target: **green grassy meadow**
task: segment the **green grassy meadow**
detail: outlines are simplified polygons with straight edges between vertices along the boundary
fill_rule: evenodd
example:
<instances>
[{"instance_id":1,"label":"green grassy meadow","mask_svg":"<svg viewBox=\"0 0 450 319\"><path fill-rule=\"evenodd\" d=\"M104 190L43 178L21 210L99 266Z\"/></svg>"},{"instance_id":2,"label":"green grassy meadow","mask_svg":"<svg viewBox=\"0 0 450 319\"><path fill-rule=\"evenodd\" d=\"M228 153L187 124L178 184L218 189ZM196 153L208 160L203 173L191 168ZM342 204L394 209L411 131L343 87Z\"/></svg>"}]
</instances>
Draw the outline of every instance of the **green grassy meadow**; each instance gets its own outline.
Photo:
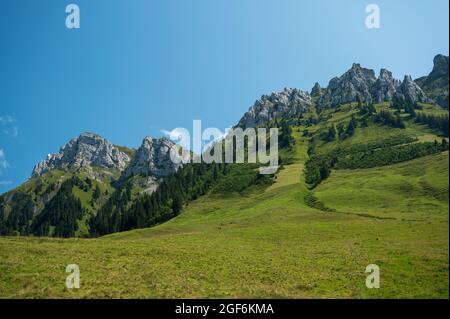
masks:
<instances>
[{"instance_id":1,"label":"green grassy meadow","mask_svg":"<svg viewBox=\"0 0 450 319\"><path fill-rule=\"evenodd\" d=\"M96 239L63 239L11 237L0 237L0 298L449 298L449 291L448 152L390 166L367 169L332 171L331 176L311 192L303 181L303 165L307 158L307 140L298 128L293 130L296 143L291 155L294 163L284 167L270 186L255 186L243 192L221 196L211 193L189 204L178 217L156 227L114 234ZM69 264L80 265L81 288L68 290L65 286L65 267ZM370 264L377 264L380 268L381 286L378 290L365 288L365 267ZM361 131L353 137L353 142L374 138L383 133L375 129L370 135ZM327 210L311 207L304 199L313 195ZM406 132L413 133L416 127L408 127Z\"/></svg>"}]
</instances>

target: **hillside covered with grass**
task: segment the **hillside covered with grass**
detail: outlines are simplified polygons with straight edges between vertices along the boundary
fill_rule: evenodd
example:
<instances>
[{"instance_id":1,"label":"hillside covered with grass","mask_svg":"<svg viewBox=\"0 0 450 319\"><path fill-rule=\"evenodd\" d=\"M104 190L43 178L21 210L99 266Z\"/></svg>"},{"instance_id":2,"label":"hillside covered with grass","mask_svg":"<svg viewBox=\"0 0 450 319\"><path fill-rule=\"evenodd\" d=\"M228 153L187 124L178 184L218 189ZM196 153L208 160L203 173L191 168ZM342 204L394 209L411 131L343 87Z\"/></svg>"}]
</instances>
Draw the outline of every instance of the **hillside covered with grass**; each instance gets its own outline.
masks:
<instances>
[{"instance_id":1,"label":"hillside covered with grass","mask_svg":"<svg viewBox=\"0 0 450 319\"><path fill-rule=\"evenodd\" d=\"M401 81L394 78L392 72L381 68L379 76L357 63L339 77L334 77L324 89L317 82L310 93L292 87L260 97L240 119L234 129L266 129L266 133L257 131L267 152L271 136L268 129L278 128L278 172L266 176L259 171L263 161L238 163L237 145L230 148L236 163L224 162L226 146L216 151L219 159L211 163L175 162L171 153L176 144L168 138L145 137L138 149L115 145L96 133L85 132L74 138L34 167L30 180L0 196L0 298L449 298L449 151L448 56L436 55L432 72L427 76L414 80L408 75ZM81 289L66 289L66 266L71 264L80 266ZM380 268L380 289L369 289L366 285L366 266L374 264ZM229 145L234 139L231 134L211 145ZM210 148L194 156L212 155ZM249 150L250 146L243 141L242 149Z\"/></svg>"},{"instance_id":2,"label":"hillside covered with grass","mask_svg":"<svg viewBox=\"0 0 450 319\"><path fill-rule=\"evenodd\" d=\"M448 259L449 247L448 184L449 162L448 151L441 147L447 142L438 129L419 123L403 110L398 114L402 119L403 127L376 121L383 108L389 111L390 105L380 104L369 117L355 105L347 105L333 112L327 111L321 114L322 119L310 121L301 118L290 126L291 142L281 153L283 166L270 183L246 183L249 179L224 178L202 196L185 203L180 215L158 226L117 233L94 239L67 239L24 237L0 237L0 296L7 298L230 298L448 298ZM331 155L336 156L336 163L328 166L326 174L313 184L307 183L308 165L314 156L319 162ZM65 266L73 263L80 265L81 289L65 289ZM381 273L381 289L367 289L365 285L365 266L377 263ZM368 167L339 166L349 155L362 153L362 157L371 156L379 161ZM404 158L385 157L399 147L415 150L424 143L429 143L431 151L422 153L414 151ZM332 126L344 133L327 136ZM428 112L439 111L438 107L426 106ZM350 135L348 127L353 120L355 124ZM244 172L234 171L235 176L245 176Z\"/></svg>"}]
</instances>

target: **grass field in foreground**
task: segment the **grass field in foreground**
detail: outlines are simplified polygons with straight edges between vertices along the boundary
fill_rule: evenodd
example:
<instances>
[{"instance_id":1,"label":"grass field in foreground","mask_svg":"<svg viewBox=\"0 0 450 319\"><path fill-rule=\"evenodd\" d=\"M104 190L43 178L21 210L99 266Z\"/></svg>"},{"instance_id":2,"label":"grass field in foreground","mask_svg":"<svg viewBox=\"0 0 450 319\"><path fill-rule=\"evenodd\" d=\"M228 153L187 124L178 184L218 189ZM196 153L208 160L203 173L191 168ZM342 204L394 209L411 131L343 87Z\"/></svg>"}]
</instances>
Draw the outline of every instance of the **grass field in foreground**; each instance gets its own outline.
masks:
<instances>
[{"instance_id":1,"label":"grass field in foreground","mask_svg":"<svg viewBox=\"0 0 450 319\"><path fill-rule=\"evenodd\" d=\"M304 201L307 191L302 179L303 163L306 157L306 143L298 141L297 148L298 164L286 166L279 174L275 183L267 189L256 189L244 195L235 194L224 199L217 196L206 196L190 204L180 216L160 226L116 234L96 239L58 239L10 237L0 239L0 298L127 298L215 298L283 298L448 298L448 178L448 153L426 157L410 162L387 167L366 170L333 172L330 178L315 190L314 195L326 206L332 208L337 212L324 212L307 206ZM81 289L65 289L65 266L72 263L79 264L81 273ZM365 266L375 263L381 269L381 288L369 290L365 286Z\"/></svg>"}]
</instances>

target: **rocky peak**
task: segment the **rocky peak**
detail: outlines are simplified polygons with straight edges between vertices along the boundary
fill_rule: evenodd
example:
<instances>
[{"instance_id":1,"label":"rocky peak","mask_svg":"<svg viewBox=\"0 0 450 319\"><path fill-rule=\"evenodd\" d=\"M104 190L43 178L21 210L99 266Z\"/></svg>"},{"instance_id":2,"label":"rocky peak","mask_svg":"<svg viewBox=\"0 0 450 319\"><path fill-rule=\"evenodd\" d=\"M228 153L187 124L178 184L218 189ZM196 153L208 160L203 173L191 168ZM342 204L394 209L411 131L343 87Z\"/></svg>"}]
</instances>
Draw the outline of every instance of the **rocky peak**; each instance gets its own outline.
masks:
<instances>
[{"instance_id":1,"label":"rocky peak","mask_svg":"<svg viewBox=\"0 0 450 319\"><path fill-rule=\"evenodd\" d=\"M358 101L371 103L372 102L379 103L387 101L391 101L394 96L412 103L431 103L433 102L411 78L410 76L406 76L402 82L394 78L391 72L385 69L381 69L377 79L373 70L363 68L359 63L354 63L351 68L341 76L333 78L330 82L325 94L318 100L318 107L320 108ZM445 57L435 57L435 67L438 71L446 64Z\"/></svg>"},{"instance_id":2,"label":"rocky peak","mask_svg":"<svg viewBox=\"0 0 450 319\"><path fill-rule=\"evenodd\" d=\"M446 76L448 77L449 71L449 57L441 54L439 54L434 57L433 62L434 64L433 69L429 76L433 77Z\"/></svg>"},{"instance_id":3,"label":"rocky peak","mask_svg":"<svg viewBox=\"0 0 450 319\"><path fill-rule=\"evenodd\" d=\"M392 72L385 69L381 69L380 74L377 80L373 85L371 89L371 92L374 102L379 103L386 101L390 101L396 93L401 83L399 80L393 78Z\"/></svg>"},{"instance_id":4,"label":"rocky peak","mask_svg":"<svg viewBox=\"0 0 450 319\"><path fill-rule=\"evenodd\" d=\"M351 69L349 70L353 70L356 71L361 70L363 69L359 63L353 63Z\"/></svg>"},{"instance_id":5,"label":"rocky peak","mask_svg":"<svg viewBox=\"0 0 450 319\"><path fill-rule=\"evenodd\" d=\"M313 96L320 96L322 92L322 90L320 84L317 82L316 82L312 89L311 90L311 91L310 95Z\"/></svg>"},{"instance_id":6,"label":"rocky peak","mask_svg":"<svg viewBox=\"0 0 450 319\"><path fill-rule=\"evenodd\" d=\"M330 82L325 94L319 99L319 105L323 106L328 105L330 106L357 101L359 98L361 101L372 102L372 97L370 91L371 87L377 80L374 70L363 68L359 63L354 63L351 68L342 75L343 76L333 78Z\"/></svg>"},{"instance_id":7,"label":"rocky peak","mask_svg":"<svg viewBox=\"0 0 450 319\"><path fill-rule=\"evenodd\" d=\"M104 168L117 169L121 171L125 169L130 159L126 153L120 151L118 148L102 137L94 133L86 132L73 139L63 146L57 154L49 154L46 160L36 165L33 170L32 177L39 176L53 169L61 169L87 167L95 166Z\"/></svg>"},{"instance_id":8,"label":"rocky peak","mask_svg":"<svg viewBox=\"0 0 450 319\"><path fill-rule=\"evenodd\" d=\"M438 104L448 109L449 105L449 57L439 54L434 57L434 65L432 70L429 75L416 79L415 81L426 94L431 98Z\"/></svg>"},{"instance_id":9,"label":"rocky peak","mask_svg":"<svg viewBox=\"0 0 450 319\"><path fill-rule=\"evenodd\" d=\"M311 96L306 92L293 88L286 88L282 91L269 95L263 95L260 100L257 100L247 113L246 112L239 122L238 126L243 128L254 127L275 119L286 118L294 118L299 116L299 115L312 107L312 103Z\"/></svg>"},{"instance_id":10,"label":"rocky peak","mask_svg":"<svg viewBox=\"0 0 450 319\"><path fill-rule=\"evenodd\" d=\"M170 152L175 143L164 137L158 139L149 137L145 137L141 145L137 151L132 161L124 174L124 177L128 177L134 175L144 175L159 178L168 176L176 172L182 165L181 163L177 164L172 161L170 156Z\"/></svg>"},{"instance_id":11,"label":"rocky peak","mask_svg":"<svg viewBox=\"0 0 450 319\"><path fill-rule=\"evenodd\" d=\"M398 96L408 102L414 104L418 102L421 103L433 103L433 101L427 97L427 96L419 86L419 85L415 83L412 79L410 75L405 75L404 79L401 84L397 92Z\"/></svg>"},{"instance_id":12,"label":"rocky peak","mask_svg":"<svg viewBox=\"0 0 450 319\"><path fill-rule=\"evenodd\" d=\"M380 76L379 74L378 80L380 80L388 82L393 80L393 77L392 72L389 71L389 70L382 68L380 71Z\"/></svg>"},{"instance_id":13,"label":"rocky peak","mask_svg":"<svg viewBox=\"0 0 450 319\"><path fill-rule=\"evenodd\" d=\"M363 68L359 63L353 63L352 67L349 71L348 73L354 77L360 77L365 79L369 81L373 81L376 80L375 74L374 70L370 69Z\"/></svg>"}]
</instances>

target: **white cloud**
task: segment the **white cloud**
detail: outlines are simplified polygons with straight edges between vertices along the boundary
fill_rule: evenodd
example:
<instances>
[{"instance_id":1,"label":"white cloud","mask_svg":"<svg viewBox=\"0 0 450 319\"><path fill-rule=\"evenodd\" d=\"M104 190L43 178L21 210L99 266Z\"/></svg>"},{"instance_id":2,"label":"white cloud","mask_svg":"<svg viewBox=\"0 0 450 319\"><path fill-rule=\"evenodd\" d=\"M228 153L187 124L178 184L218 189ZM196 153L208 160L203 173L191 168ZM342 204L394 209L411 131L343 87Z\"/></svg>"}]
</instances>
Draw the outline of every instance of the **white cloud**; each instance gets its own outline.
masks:
<instances>
[{"instance_id":1,"label":"white cloud","mask_svg":"<svg viewBox=\"0 0 450 319\"><path fill-rule=\"evenodd\" d=\"M7 115L5 116L0 116L0 124L11 124L11 123L15 122L14 118L10 117L12 116Z\"/></svg>"},{"instance_id":2,"label":"white cloud","mask_svg":"<svg viewBox=\"0 0 450 319\"><path fill-rule=\"evenodd\" d=\"M12 117L8 115L4 116L0 116L0 124L2 128L2 133L9 136L14 137L14 138L18 136L19 132L19 126L15 125L12 124L16 122L16 120Z\"/></svg>"},{"instance_id":3,"label":"white cloud","mask_svg":"<svg viewBox=\"0 0 450 319\"><path fill-rule=\"evenodd\" d=\"M0 149L0 175L2 175L3 171L9 167L9 163L6 161L6 157L5 153L3 149Z\"/></svg>"},{"instance_id":4,"label":"white cloud","mask_svg":"<svg viewBox=\"0 0 450 319\"><path fill-rule=\"evenodd\" d=\"M3 129L3 134L16 138L14 137L17 137L19 133L19 127L17 126L13 126L15 127L7 128Z\"/></svg>"},{"instance_id":5,"label":"white cloud","mask_svg":"<svg viewBox=\"0 0 450 319\"><path fill-rule=\"evenodd\" d=\"M1 116L0 118L0 122L5 123L12 123L14 121L12 117L8 115L9 116Z\"/></svg>"},{"instance_id":6,"label":"white cloud","mask_svg":"<svg viewBox=\"0 0 450 319\"><path fill-rule=\"evenodd\" d=\"M170 131L163 129L161 131L163 134L171 140L175 142L182 147L186 149L190 149L190 135L188 130L183 128L176 128Z\"/></svg>"},{"instance_id":7,"label":"white cloud","mask_svg":"<svg viewBox=\"0 0 450 319\"><path fill-rule=\"evenodd\" d=\"M13 137L17 137L19 132L19 128L18 126L14 126L12 130L12 135Z\"/></svg>"}]
</instances>

